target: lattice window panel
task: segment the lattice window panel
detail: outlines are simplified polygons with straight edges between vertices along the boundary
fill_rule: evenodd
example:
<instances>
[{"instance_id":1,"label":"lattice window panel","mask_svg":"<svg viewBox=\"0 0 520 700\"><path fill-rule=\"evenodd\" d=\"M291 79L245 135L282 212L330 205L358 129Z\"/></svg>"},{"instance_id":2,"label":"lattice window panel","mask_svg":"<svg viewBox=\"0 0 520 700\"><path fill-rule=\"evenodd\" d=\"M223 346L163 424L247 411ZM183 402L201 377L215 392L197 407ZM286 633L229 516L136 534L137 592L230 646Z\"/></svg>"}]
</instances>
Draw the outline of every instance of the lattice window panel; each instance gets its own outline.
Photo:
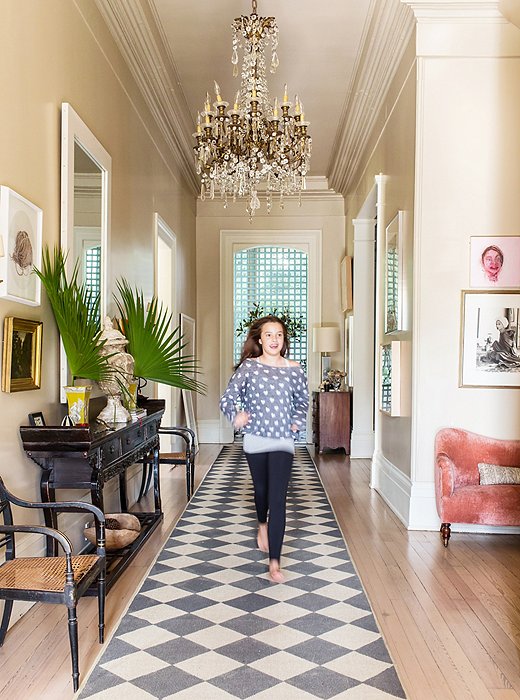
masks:
<instances>
[{"instance_id":1,"label":"lattice window panel","mask_svg":"<svg viewBox=\"0 0 520 700\"><path fill-rule=\"evenodd\" d=\"M92 247L86 248L84 252L85 257L84 264L84 284L92 292L92 298L96 298L100 294L101 278L101 246Z\"/></svg>"}]
</instances>

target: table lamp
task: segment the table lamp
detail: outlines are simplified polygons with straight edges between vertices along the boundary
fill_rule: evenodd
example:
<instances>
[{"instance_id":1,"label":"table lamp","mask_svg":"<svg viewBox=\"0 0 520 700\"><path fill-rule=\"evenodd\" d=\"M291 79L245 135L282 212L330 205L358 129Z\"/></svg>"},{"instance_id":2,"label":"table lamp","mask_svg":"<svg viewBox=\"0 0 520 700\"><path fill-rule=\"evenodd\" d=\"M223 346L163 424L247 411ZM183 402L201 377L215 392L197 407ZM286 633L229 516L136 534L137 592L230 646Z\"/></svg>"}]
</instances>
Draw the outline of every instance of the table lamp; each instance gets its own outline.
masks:
<instances>
[{"instance_id":1,"label":"table lamp","mask_svg":"<svg viewBox=\"0 0 520 700\"><path fill-rule=\"evenodd\" d=\"M317 327L313 329L313 352L321 352L321 360L322 378L325 378L326 372L330 369L331 361L330 353L338 352L340 349L340 340L339 329L336 327Z\"/></svg>"}]
</instances>

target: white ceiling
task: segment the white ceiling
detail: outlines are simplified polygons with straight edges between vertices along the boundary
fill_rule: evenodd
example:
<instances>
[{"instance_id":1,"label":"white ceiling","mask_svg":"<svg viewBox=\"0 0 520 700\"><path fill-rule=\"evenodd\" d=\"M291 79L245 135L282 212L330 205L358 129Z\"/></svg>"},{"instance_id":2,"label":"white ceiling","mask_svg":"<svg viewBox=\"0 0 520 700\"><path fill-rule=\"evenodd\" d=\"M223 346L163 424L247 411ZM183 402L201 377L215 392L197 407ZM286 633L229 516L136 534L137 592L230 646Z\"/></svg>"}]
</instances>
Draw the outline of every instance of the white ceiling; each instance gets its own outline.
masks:
<instances>
[{"instance_id":1,"label":"white ceiling","mask_svg":"<svg viewBox=\"0 0 520 700\"><path fill-rule=\"evenodd\" d=\"M371 0L258 0L258 15L263 16L275 16L279 29L279 67L274 75L268 73L268 82L271 99L282 97L284 83L288 83L288 90L291 101L297 93L304 105L306 120L310 121L310 131L313 141L313 151L310 175L327 175L338 130L360 48ZM193 123L202 108L206 90L214 100L214 79L219 83L223 99L230 102L240 86L240 77L233 78L231 61L232 41L231 25L234 18L252 12L251 0L153 0Z\"/></svg>"}]
</instances>

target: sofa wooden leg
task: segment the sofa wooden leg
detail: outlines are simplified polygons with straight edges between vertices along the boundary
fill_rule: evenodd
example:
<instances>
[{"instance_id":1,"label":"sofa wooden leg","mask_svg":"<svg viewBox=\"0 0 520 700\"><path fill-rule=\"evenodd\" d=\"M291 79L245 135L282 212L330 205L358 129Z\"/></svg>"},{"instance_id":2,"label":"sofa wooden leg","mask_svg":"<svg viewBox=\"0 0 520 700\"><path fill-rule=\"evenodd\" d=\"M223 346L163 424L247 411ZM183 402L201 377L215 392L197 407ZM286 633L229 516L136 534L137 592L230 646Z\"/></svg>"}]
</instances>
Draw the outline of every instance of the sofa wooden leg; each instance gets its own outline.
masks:
<instances>
[{"instance_id":1,"label":"sofa wooden leg","mask_svg":"<svg viewBox=\"0 0 520 700\"><path fill-rule=\"evenodd\" d=\"M451 524L449 523L441 523L440 533L442 537L444 546L447 548L451 533Z\"/></svg>"}]
</instances>

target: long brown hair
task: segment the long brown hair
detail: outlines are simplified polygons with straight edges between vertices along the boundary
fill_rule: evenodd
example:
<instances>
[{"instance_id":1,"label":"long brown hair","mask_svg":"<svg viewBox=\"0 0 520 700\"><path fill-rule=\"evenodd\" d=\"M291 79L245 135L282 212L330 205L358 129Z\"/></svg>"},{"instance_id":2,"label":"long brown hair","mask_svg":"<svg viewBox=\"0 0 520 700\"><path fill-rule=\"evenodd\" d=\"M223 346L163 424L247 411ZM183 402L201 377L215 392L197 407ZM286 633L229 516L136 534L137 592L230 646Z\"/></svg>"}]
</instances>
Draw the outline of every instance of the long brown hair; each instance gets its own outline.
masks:
<instances>
[{"instance_id":1,"label":"long brown hair","mask_svg":"<svg viewBox=\"0 0 520 700\"><path fill-rule=\"evenodd\" d=\"M289 352L289 344L287 328L284 322L280 318L270 315L254 320L249 329L248 334L243 346L240 359L235 369L243 363L247 358L255 358L261 356L263 351L260 343L260 339L263 326L267 323L274 323L279 324L282 328L284 341L280 354L283 358Z\"/></svg>"}]
</instances>

